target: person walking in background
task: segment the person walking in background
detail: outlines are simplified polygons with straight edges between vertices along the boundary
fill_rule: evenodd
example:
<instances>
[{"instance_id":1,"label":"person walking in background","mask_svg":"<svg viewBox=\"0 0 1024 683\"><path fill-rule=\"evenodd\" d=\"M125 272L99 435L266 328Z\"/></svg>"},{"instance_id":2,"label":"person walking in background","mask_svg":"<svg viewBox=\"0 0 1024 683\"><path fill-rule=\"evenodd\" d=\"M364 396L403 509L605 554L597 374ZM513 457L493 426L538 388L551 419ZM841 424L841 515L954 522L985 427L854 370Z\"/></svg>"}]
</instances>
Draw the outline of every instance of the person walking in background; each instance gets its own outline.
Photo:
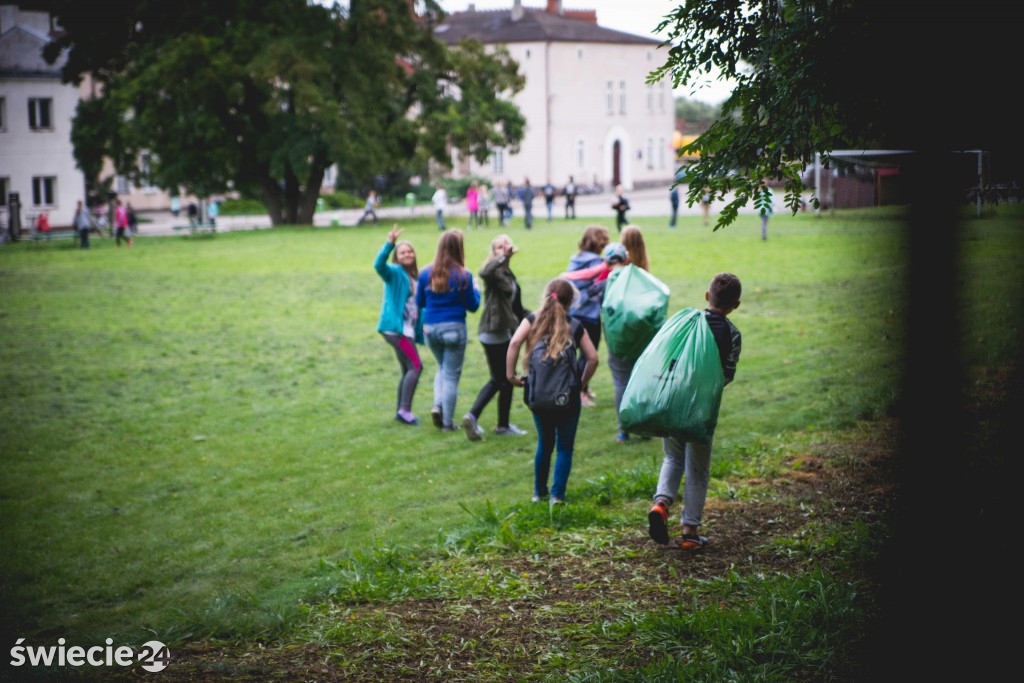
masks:
<instances>
[{"instance_id":1,"label":"person walking in background","mask_svg":"<svg viewBox=\"0 0 1024 683\"><path fill-rule=\"evenodd\" d=\"M580 377L581 383L587 383L597 369L598 355L584 327L569 316L568 312L577 293L575 287L567 280L556 278L545 287L539 310L526 316L520 324L509 344L506 365L506 378L516 386L524 386L524 377L531 378L537 369L530 367L531 351L542 339L546 346L545 358L557 359L568 344L576 345L586 362ZM572 391L568 404L557 409L532 410L538 436L534 464L534 485L533 502L540 502L550 497L550 505L563 504L572 465L576 433L581 411L578 393ZM516 371L521 347L525 347L524 376L518 376ZM557 450L553 480L549 491L548 484L552 452ZM531 379L532 386L524 391L535 390L538 383Z\"/></svg>"},{"instance_id":2,"label":"person walking in background","mask_svg":"<svg viewBox=\"0 0 1024 683\"><path fill-rule=\"evenodd\" d=\"M357 225L362 225L369 217L375 226L378 222L378 218L375 209L379 204L379 200L376 191L370 189L365 203L363 213L357 222Z\"/></svg>"},{"instance_id":3,"label":"person walking in background","mask_svg":"<svg viewBox=\"0 0 1024 683\"><path fill-rule=\"evenodd\" d=\"M612 206L616 213L616 223L617 231L621 232L623 227L628 223L627 212L630 208L630 204L624 193L624 186L620 184L615 189L615 200Z\"/></svg>"},{"instance_id":4,"label":"person walking in background","mask_svg":"<svg viewBox=\"0 0 1024 683\"><path fill-rule=\"evenodd\" d=\"M565 197L565 219L576 219L575 200L576 202L577 188L573 176L569 176L568 182L563 189L563 193Z\"/></svg>"},{"instance_id":5,"label":"person walking in background","mask_svg":"<svg viewBox=\"0 0 1024 683\"><path fill-rule=\"evenodd\" d=\"M432 196L431 200L435 210L436 221L439 230L445 230L446 228L444 217L448 202L447 192L443 186L439 185Z\"/></svg>"},{"instance_id":6,"label":"person walking in background","mask_svg":"<svg viewBox=\"0 0 1024 683\"><path fill-rule=\"evenodd\" d=\"M708 538L699 534L710 478L711 455L713 439L706 444L666 437L663 440L664 459L660 470L653 506L648 513L649 535L657 544L666 545L669 541L667 521L671 504L677 499L681 482L685 473L685 484L682 501L684 506L681 511L682 534L679 545L679 550L690 551L702 548L708 544ZM715 275L705 295L709 307L703 312L715 340L726 386L734 379L741 348L741 334L727 316L740 306L741 284L738 278L729 272Z\"/></svg>"},{"instance_id":7,"label":"person walking in background","mask_svg":"<svg viewBox=\"0 0 1024 683\"><path fill-rule=\"evenodd\" d=\"M605 227L598 225L589 225L584 231L578 246L578 250L568 261L567 272L588 269L603 263L601 252L610 241L609 232ZM599 348L601 336L600 301L590 299L584 292L594 282L591 280L581 280L574 283L580 291L580 296L575 300L570 310L570 316L582 323L588 334L595 349ZM591 392L588 383L584 383L581 400L584 407L594 407L595 394Z\"/></svg>"},{"instance_id":8,"label":"person walking in background","mask_svg":"<svg viewBox=\"0 0 1024 683\"><path fill-rule=\"evenodd\" d=\"M126 203L126 210L129 229L132 235L138 235L138 219L136 213L130 203Z\"/></svg>"},{"instance_id":9,"label":"person walking in background","mask_svg":"<svg viewBox=\"0 0 1024 683\"><path fill-rule=\"evenodd\" d=\"M524 185L520 190L520 199L523 205L524 213L524 224L526 229L532 229L532 207L536 192L530 183L529 178L524 178Z\"/></svg>"},{"instance_id":10,"label":"person walking in background","mask_svg":"<svg viewBox=\"0 0 1024 683\"><path fill-rule=\"evenodd\" d=\"M79 235L80 248L85 249L89 249L89 235L92 225L91 215L88 209L84 204L82 200L78 200L73 218L73 224Z\"/></svg>"},{"instance_id":11,"label":"person walking in background","mask_svg":"<svg viewBox=\"0 0 1024 683\"><path fill-rule=\"evenodd\" d=\"M479 228L479 187L477 181L473 180L470 184L466 192L465 199L468 216L468 224L467 228Z\"/></svg>"},{"instance_id":12,"label":"person walking in background","mask_svg":"<svg viewBox=\"0 0 1024 683\"><path fill-rule=\"evenodd\" d=\"M499 227L505 227L506 223L506 216L509 206L511 198L510 196L509 187L496 183L494 188L493 199L497 211L498 223Z\"/></svg>"},{"instance_id":13,"label":"person walking in background","mask_svg":"<svg viewBox=\"0 0 1024 683\"><path fill-rule=\"evenodd\" d=\"M433 263L425 267L419 274L416 291L416 304L422 310L426 344L438 362L438 368L434 380L434 395L431 415L434 425L444 431L456 431L459 427L453 423L458 394L458 385L461 375L467 341L467 313L477 311L480 305L480 293L475 287L472 273L465 269L463 233L455 228L443 232L439 239Z\"/></svg>"},{"instance_id":14,"label":"person walking in background","mask_svg":"<svg viewBox=\"0 0 1024 683\"><path fill-rule=\"evenodd\" d=\"M680 203L680 198L677 185L670 188L670 198L671 212L669 224L668 228L676 228L678 211Z\"/></svg>"},{"instance_id":15,"label":"person walking in background","mask_svg":"<svg viewBox=\"0 0 1024 683\"><path fill-rule=\"evenodd\" d=\"M412 403L423 367L416 345L424 343L422 315L416 303L417 279L419 275L415 250L410 242L397 240L403 231L396 223L386 237L385 243L375 258L374 269L384 282L384 288L377 330L394 350L400 369L400 379L398 385L395 420L407 425L415 426L420 424L412 411ZM388 263L388 256L392 256L393 263Z\"/></svg>"},{"instance_id":16,"label":"person walking in background","mask_svg":"<svg viewBox=\"0 0 1024 683\"><path fill-rule=\"evenodd\" d=\"M549 179L542 188L542 192L544 197L547 213L547 221L550 222L553 220L553 206L556 193L556 189Z\"/></svg>"},{"instance_id":17,"label":"person walking in background","mask_svg":"<svg viewBox=\"0 0 1024 683\"><path fill-rule=\"evenodd\" d=\"M478 195L479 215L479 223L485 226L489 226L489 211L491 203L491 195L489 187L485 184L481 184Z\"/></svg>"},{"instance_id":18,"label":"person walking in background","mask_svg":"<svg viewBox=\"0 0 1024 683\"><path fill-rule=\"evenodd\" d=\"M177 218L179 216L181 207L180 199L177 195L170 197L170 210L174 218Z\"/></svg>"},{"instance_id":19,"label":"person walking in background","mask_svg":"<svg viewBox=\"0 0 1024 683\"><path fill-rule=\"evenodd\" d=\"M132 238L127 234L128 230L128 221L127 210L119 198L115 199L114 223L116 238L116 244L119 248L123 239L129 248L133 245Z\"/></svg>"},{"instance_id":20,"label":"person walking in background","mask_svg":"<svg viewBox=\"0 0 1024 683\"><path fill-rule=\"evenodd\" d=\"M773 212L773 205L774 199L772 189L765 183L760 191L761 197L755 204L760 207L761 223L761 237L762 241L767 241L767 232L768 222Z\"/></svg>"},{"instance_id":21,"label":"person walking in background","mask_svg":"<svg viewBox=\"0 0 1024 683\"><path fill-rule=\"evenodd\" d=\"M219 215L219 209L220 205L218 200L216 198L209 200L207 207L207 218L211 227L216 227L216 222Z\"/></svg>"},{"instance_id":22,"label":"person walking in background","mask_svg":"<svg viewBox=\"0 0 1024 683\"><path fill-rule=\"evenodd\" d=\"M510 259L518 251L507 234L500 234L491 241L490 256L477 273L485 285L483 296L483 307L478 328L478 338L484 349L490 375L489 379L479 392L471 409L463 418L462 425L468 439L472 441L480 440L485 432L478 422L483 411L497 393L497 425L495 433L499 435L523 435L528 432L509 422L513 395L513 386L506 378L506 359L510 340L522 320L530 312L523 309L521 301L521 290L515 276L510 267Z\"/></svg>"},{"instance_id":23,"label":"person walking in background","mask_svg":"<svg viewBox=\"0 0 1024 683\"><path fill-rule=\"evenodd\" d=\"M700 201L703 217L703 223L706 227L709 222L709 217L711 202L711 191L706 187L703 193L702 193Z\"/></svg>"},{"instance_id":24,"label":"person walking in background","mask_svg":"<svg viewBox=\"0 0 1024 683\"><path fill-rule=\"evenodd\" d=\"M189 219L190 227L195 227L198 223L198 206L194 200L190 201L187 207L187 214Z\"/></svg>"}]
</instances>

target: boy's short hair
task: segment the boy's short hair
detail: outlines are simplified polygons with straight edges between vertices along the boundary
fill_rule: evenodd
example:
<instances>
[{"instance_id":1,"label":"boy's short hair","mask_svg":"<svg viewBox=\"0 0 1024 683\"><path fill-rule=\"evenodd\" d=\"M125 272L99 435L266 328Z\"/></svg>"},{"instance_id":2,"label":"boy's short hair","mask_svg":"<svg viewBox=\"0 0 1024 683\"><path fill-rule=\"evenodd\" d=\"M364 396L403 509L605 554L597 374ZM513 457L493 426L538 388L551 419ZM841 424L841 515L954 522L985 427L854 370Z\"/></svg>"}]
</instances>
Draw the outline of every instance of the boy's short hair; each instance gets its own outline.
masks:
<instances>
[{"instance_id":1,"label":"boy's short hair","mask_svg":"<svg viewBox=\"0 0 1024 683\"><path fill-rule=\"evenodd\" d=\"M733 308L740 302L742 286L738 277L730 273L723 272L715 275L710 284L708 290L708 303L716 308Z\"/></svg>"}]
</instances>

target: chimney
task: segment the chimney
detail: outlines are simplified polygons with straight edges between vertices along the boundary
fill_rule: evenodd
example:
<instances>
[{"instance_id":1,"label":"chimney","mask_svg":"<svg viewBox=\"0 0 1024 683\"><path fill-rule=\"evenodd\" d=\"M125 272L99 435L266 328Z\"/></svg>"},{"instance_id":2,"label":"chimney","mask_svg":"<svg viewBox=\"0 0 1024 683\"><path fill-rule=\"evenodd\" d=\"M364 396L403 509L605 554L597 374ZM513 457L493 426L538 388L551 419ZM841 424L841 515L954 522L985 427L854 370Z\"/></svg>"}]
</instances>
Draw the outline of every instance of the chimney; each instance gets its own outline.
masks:
<instances>
[{"instance_id":1,"label":"chimney","mask_svg":"<svg viewBox=\"0 0 1024 683\"><path fill-rule=\"evenodd\" d=\"M547 0L547 7L546 11L551 14L562 15L563 13L562 0Z\"/></svg>"},{"instance_id":2,"label":"chimney","mask_svg":"<svg viewBox=\"0 0 1024 683\"><path fill-rule=\"evenodd\" d=\"M511 11L511 20L514 22L521 20L525 15L525 11L522 5L521 0L514 0L513 7Z\"/></svg>"}]
</instances>

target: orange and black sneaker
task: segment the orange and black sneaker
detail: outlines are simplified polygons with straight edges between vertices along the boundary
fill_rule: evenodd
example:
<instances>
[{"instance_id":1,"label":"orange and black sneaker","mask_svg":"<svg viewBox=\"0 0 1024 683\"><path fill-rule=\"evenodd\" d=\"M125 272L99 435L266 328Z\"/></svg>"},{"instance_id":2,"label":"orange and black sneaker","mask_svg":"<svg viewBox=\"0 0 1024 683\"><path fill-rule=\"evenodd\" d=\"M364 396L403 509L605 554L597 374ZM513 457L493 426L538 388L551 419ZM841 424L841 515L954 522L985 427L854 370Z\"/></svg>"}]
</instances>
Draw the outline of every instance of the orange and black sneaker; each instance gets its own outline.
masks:
<instances>
[{"instance_id":1,"label":"orange and black sneaker","mask_svg":"<svg viewBox=\"0 0 1024 683\"><path fill-rule=\"evenodd\" d=\"M683 551L690 551L702 549L710 543L707 537L694 534L684 534L679 541L679 549Z\"/></svg>"},{"instance_id":2,"label":"orange and black sneaker","mask_svg":"<svg viewBox=\"0 0 1024 683\"><path fill-rule=\"evenodd\" d=\"M668 517L668 509L662 501L658 501L650 510L648 514L650 537L656 542L662 545L667 545L669 540L667 523Z\"/></svg>"}]
</instances>

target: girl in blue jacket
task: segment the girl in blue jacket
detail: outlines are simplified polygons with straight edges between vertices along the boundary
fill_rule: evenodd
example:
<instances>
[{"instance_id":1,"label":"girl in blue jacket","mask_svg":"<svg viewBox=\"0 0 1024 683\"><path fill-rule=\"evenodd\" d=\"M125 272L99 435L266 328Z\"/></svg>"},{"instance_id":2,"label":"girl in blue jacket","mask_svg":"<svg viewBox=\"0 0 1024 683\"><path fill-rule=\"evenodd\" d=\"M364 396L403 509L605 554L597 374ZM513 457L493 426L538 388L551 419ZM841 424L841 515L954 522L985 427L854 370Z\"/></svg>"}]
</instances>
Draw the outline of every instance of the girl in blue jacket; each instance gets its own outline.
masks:
<instances>
[{"instance_id":1,"label":"girl in blue jacket","mask_svg":"<svg viewBox=\"0 0 1024 683\"><path fill-rule=\"evenodd\" d=\"M416 302L416 293L418 273L416 254L410 242L397 240L403 231L395 224L374 262L374 268L384 282L382 304L377 330L394 350L400 366L401 376L398 386L397 411L394 419L404 424L414 426L420 423L411 411L413 398L423 367L415 344L424 344L422 316ZM393 263L388 264L388 258L393 252Z\"/></svg>"}]
</instances>

